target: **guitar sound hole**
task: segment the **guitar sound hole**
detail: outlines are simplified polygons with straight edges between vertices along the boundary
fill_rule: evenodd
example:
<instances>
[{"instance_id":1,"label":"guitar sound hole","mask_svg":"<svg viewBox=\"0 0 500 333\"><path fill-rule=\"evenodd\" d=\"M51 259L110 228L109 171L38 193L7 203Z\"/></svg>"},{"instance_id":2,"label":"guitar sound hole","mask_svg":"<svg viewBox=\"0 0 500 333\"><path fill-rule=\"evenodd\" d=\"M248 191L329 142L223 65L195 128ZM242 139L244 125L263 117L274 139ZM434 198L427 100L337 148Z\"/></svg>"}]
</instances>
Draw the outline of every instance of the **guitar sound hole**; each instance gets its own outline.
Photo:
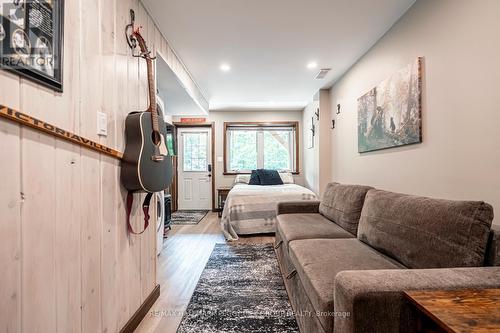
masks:
<instances>
[{"instance_id":1,"label":"guitar sound hole","mask_svg":"<svg viewBox=\"0 0 500 333\"><path fill-rule=\"evenodd\" d=\"M152 140L153 144L158 146L159 145L161 140L160 133L156 131L153 131L152 134Z\"/></svg>"}]
</instances>

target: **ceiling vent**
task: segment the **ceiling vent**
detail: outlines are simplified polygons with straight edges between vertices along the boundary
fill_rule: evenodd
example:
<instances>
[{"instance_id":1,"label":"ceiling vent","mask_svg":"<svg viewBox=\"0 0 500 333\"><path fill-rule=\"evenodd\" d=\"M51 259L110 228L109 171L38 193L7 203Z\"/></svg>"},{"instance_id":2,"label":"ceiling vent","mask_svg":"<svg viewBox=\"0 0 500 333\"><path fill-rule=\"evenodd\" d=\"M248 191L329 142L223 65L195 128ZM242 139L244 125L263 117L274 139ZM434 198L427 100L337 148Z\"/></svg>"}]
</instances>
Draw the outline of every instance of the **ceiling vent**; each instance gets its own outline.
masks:
<instances>
[{"instance_id":1,"label":"ceiling vent","mask_svg":"<svg viewBox=\"0 0 500 333\"><path fill-rule=\"evenodd\" d=\"M322 68L316 76L315 79L320 80L324 79L326 76L331 70L331 68L323 68L323 70Z\"/></svg>"}]
</instances>

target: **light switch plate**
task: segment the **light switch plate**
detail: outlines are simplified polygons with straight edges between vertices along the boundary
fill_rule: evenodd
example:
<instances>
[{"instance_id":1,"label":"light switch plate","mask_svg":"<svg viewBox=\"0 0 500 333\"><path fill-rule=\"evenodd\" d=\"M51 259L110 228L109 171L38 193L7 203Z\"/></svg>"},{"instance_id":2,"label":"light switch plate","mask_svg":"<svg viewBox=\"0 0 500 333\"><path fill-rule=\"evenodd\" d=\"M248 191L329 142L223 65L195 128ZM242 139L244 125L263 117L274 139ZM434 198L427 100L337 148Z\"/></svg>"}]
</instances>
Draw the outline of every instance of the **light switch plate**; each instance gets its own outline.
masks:
<instances>
[{"instance_id":1,"label":"light switch plate","mask_svg":"<svg viewBox=\"0 0 500 333\"><path fill-rule=\"evenodd\" d=\"M222 156L218 156L217 159L218 162L223 162L223 157Z\"/></svg>"},{"instance_id":2,"label":"light switch plate","mask_svg":"<svg viewBox=\"0 0 500 333\"><path fill-rule=\"evenodd\" d=\"M108 133L107 128L107 114L97 111L97 134L101 136L107 136Z\"/></svg>"}]
</instances>

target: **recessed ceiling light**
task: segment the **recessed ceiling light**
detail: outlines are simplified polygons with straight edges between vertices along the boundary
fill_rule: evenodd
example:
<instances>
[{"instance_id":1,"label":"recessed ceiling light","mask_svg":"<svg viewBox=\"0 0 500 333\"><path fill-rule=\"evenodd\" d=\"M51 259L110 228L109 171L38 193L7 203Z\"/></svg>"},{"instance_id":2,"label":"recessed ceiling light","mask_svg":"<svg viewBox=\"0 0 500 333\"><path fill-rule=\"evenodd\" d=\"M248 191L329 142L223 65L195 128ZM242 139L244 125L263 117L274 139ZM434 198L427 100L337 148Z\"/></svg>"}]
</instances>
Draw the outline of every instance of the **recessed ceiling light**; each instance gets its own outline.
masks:
<instances>
[{"instance_id":1,"label":"recessed ceiling light","mask_svg":"<svg viewBox=\"0 0 500 333\"><path fill-rule=\"evenodd\" d=\"M314 69L318 67L318 64L315 62L310 62L307 64L307 68L310 69Z\"/></svg>"},{"instance_id":2,"label":"recessed ceiling light","mask_svg":"<svg viewBox=\"0 0 500 333\"><path fill-rule=\"evenodd\" d=\"M220 70L224 72L229 72L231 69L230 65L225 63L224 63L220 65Z\"/></svg>"}]
</instances>

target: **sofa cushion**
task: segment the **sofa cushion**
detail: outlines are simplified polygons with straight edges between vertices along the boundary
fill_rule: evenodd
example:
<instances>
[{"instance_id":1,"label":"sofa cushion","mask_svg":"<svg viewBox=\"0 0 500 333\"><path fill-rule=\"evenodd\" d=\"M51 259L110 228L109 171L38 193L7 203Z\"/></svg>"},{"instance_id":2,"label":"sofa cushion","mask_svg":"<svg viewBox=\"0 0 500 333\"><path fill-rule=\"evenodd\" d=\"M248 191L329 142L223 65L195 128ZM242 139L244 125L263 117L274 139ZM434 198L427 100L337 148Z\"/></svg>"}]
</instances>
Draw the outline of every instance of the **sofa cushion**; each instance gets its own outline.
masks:
<instances>
[{"instance_id":1,"label":"sofa cushion","mask_svg":"<svg viewBox=\"0 0 500 333\"><path fill-rule=\"evenodd\" d=\"M327 186L323 195L319 209L320 213L329 219L333 221L354 235L357 234L358 225L366 194L371 187L355 185L344 185L336 183L330 183Z\"/></svg>"},{"instance_id":2,"label":"sofa cushion","mask_svg":"<svg viewBox=\"0 0 500 333\"><path fill-rule=\"evenodd\" d=\"M334 312L334 283L335 277L339 272L347 270L401 269L405 267L371 248L365 244L354 238L350 239L322 239L294 240L289 243L290 260L293 265L314 308L318 311L325 313ZM334 315L321 315L319 319L326 332L331 332L333 328Z\"/></svg>"},{"instance_id":3,"label":"sofa cushion","mask_svg":"<svg viewBox=\"0 0 500 333\"><path fill-rule=\"evenodd\" d=\"M368 192L362 214L358 231L358 238L376 249L397 260L409 268L438 268L483 266L485 259L486 248L493 216L493 210L490 205L482 202L444 200L400 194L373 189Z\"/></svg>"},{"instance_id":4,"label":"sofa cushion","mask_svg":"<svg viewBox=\"0 0 500 333\"><path fill-rule=\"evenodd\" d=\"M277 234L280 234L281 239L286 250L288 250L288 245L290 241L303 239L340 238L353 238L354 236L336 224L327 219L323 215L311 213L313 214L292 214L278 215L276 224Z\"/></svg>"}]
</instances>

